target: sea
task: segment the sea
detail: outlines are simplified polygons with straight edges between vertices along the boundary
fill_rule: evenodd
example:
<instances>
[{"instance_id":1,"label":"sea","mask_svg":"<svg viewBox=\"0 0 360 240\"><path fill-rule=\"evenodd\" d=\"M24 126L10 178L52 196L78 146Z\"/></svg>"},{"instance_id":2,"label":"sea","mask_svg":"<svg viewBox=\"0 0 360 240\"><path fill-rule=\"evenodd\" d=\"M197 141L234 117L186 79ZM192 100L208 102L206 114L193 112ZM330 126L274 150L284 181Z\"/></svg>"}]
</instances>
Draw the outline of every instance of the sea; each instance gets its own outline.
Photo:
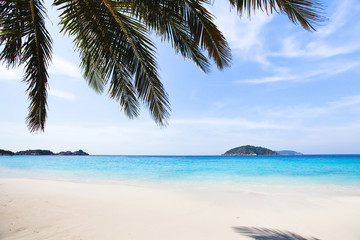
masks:
<instances>
[{"instance_id":1,"label":"sea","mask_svg":"<svg viewBox=\"0 0 360 240\"><path fill-rule=\"evenodd\" d=\"M360 155L317 155L277 156L124 156L102 155L76 156L0 156L0 178L25 178L63 180L86 182L112 182L133 183L176 184L208 184L273 185L293 185L304 186L308 185L360 187Z\"/></svg>"}]
</instances>

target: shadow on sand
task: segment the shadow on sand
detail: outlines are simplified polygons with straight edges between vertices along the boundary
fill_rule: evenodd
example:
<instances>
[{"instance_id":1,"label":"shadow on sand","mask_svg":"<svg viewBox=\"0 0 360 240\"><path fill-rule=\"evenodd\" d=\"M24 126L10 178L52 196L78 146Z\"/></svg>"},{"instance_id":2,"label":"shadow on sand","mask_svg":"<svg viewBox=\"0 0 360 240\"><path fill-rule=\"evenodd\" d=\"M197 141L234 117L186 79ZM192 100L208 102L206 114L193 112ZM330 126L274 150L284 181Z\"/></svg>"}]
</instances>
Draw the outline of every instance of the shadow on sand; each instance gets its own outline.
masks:
<instances>
[{"instance_id":1,"label":"shadow on sand","mask_svg":"<svg viewBox=\"0 0 360 240\"><path fill-rule=\"evenodd\" d=\"M254 239L255 240L319 240L321 239L310 237L305 237L298 235L298 234L286 231L281 231L274 229L263 228L251 227L233 227L234 230L239 233L245 236L247 236Z\"/></svg>"}]
</instances>

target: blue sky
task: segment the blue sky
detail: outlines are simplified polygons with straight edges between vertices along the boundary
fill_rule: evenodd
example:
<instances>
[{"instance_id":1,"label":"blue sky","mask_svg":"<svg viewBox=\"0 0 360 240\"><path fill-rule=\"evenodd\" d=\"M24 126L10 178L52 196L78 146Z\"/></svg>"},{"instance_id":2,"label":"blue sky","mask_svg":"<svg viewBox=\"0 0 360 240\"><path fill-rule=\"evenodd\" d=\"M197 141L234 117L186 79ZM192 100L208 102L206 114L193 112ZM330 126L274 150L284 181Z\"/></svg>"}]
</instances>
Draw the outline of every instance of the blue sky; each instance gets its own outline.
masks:
<instances>
[{"instance_id":1,"label":"blue sky","mask_svg":"<svg viewBox=\"0 0 360 240\"><path fill-rule=\"evenodd\" d=\"M53 62L50 67L48 120L44 133L29 133L25 123L28 104L25 85L21 80L22 70L8 70L0 65L0 148L14 151L38 148L57 151L82 149L92 154L220 154L231 148L247 144L267 147L275 150L290 149L306 153L360 153L360 20L360 4L357 0L325 1L327 22L318 27L315 33L308 32L293 24L284 15L269 15L259 12L249 19L245 17L241 19L233 12L229 12L229 6L218 0L210 9L217 17L216 22L226 37L232 49L233 61L230 69L219 71L214 67L209 74L204 74L191 62L175 54L168 43L159 43L157 52L161 78L170 97L172 112L168 128L158 127L151 119L147 110L143 108L141 115L138 119L128 120L120 110L119 105L105 94L99 95L87 86L78 67L79 61L77 54L73 49L71 40L59 33L55 8L50 6L48 28L54 40Z\"/></svg>"}]
</instances>

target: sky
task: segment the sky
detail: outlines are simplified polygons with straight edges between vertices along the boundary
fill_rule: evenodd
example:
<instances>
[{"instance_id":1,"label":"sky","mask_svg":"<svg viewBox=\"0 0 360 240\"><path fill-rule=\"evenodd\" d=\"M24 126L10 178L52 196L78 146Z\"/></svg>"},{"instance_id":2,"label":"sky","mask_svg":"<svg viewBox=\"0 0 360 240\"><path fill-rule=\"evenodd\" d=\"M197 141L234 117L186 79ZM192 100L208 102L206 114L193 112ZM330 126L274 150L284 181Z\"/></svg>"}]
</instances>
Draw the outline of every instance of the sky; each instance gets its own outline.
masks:
<instances>
[{"instance_id":1,"label":"sky","mask_svg":"<svg viewBox=\"0 0 360 240\"><path fill-rule=\"evenodd\" d=\"M249 19L245 16L241 18L223 1L217 0L209 9L216 17L216 23L227 39L232 50L233 58L231 68L220 71L214 66L209 74L202 73L193 63L176 54L169 44L156 39L160 77L169 95L172 111L168 127L160 127L152 120L147 109L143 107L139 118L130 120L121 112L119 104L105 93L100 95L92 90L83 79L79 66L79 57L73 47L72 40L60 33L56 8L48 5L48 29L54 41L53 57L49 72L48 115L45 132L39 133L30 133L25 122L29 103L26 93L26 85L22 80L22 69L9 70L0 64L0 149L15 151L30 149L47 149L55 152L81 149L91 154L134 155L217 155L237 146L246 145L262 146L275 150L293 150L308 154L360 154L360 20L360 2L356 0L332 1L322 1L326 7L324 14L329 20L317 27L317 32L309 32L290 22L285 15L268 15L259 11Z\"/></svg>"}]
</instances>

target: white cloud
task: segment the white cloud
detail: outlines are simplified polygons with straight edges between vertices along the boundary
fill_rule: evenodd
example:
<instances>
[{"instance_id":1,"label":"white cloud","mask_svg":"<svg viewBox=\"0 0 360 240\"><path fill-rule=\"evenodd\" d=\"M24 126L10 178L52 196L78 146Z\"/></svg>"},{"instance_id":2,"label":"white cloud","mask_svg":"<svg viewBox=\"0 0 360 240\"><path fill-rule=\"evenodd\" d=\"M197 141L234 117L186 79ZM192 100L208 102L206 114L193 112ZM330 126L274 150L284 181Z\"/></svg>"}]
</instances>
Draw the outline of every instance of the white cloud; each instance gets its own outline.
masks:
<instances>
[{"instance_id":1,"label":"white cloud","mask_svg":"<svg viewBox=\"0 0 360 240\"><path fill-rule=\"evenodd\" d=\"M291 36L284 39L282 43L282 47L281 51L269 54L270 56L292 58L315 58L320 59L327 58L339 55L343 55L354 52L360 48L360 44L357 42L352 42L340 45L332 45L328 44L326 40L316 40L309 43L304 46L301 45L301 42L296 40L296 36Z\"/></svg>"},{"instance_id":2,"label":"white cloud","mask_svg":"<svg viewBox=\"0 0 360 240\"><path fill-rule=\"evenodd\" d=\"M4 66L5 65L0 64L0 81L8 81L15 80L19 81L23 80L23 74L22 69L18 68L11 68L9 69Z\"/></svg>"},{"instance_id":3,"label":"white cloud","mask_svg":"<svg viewBox=\"0 0 360 240\"><path fill-rule=\"evenodd\" d=\"M301 105L292 106L284 107L284 106L279 109L273 109L267 110L267 115L275 117L279 119L296 119L297 121L301 121L305 119L314 118L319 118L320 116L332 114L341 115L340 112L348 110L352 107L360 107L360 95L356 95L354 96L346 96L334 101L331 101L322 106L312 106L312 107Z\"/></svg>"},{"instance_id":4,"label":"white cloud","mask_svg":"<svg viewBox=\"0 0 360 240\"><path fill-rule=\"evenodd\" d=\"M75 96L74 94L69 92L56 89L50 89L49 94L49 95L57 97L62 99L69 100L75 100Z\"/></svg>"},{"instance_id":5,"label":"white cloud","mask_svg":"<svg viewBox=\"0 0 360 240\"><path fill-rule=\"evenodd\" d=\"M334 33L340 28L345 25L346 21L346 18L348 13L354 4L354 2L350 0L344 0L339 2L335 0L336 4L336 9L334 13L330 16L329 20L324 27L320 28L317 32L317 36L323 38L333 34Z\"/></svg>"},{"instance_id":6,"label":"white cloud","mask_svg":"<svg viewBox=\"0 0 360 240\"><path fill-rule=\"evenodd\" d=\"M260 84L277 82L284 81L292 81L296 82L316 80L326 78L346 72L360 65L360 62L355 61L353 62L345 62L341 63L341 62L323 64L320 66L316 66L314 63L310 68L303 67L300 69L291 69L293 70L285 69L281 71L277 71L279 74L272 76L268 76L261 78L242 80L235 81L235 83L246 84ZM315 68L317 70L312 70Z\"/></svg>"},{"instance_id":7,"label":"white cloud","mask_svg":"<svg viewBox=\"0 0 360 240\"><path fill-rule=\"evenodd\" d=\"M253 79L244 80L236 81L238 83L257 84L270 83L274 82L285 81L297 81L299 76L292 76L286 75L284 76L276 76L268 77Z\"/></svg>"},{"instance_id":8,"label":"white cloud","mask_svg":"<svg viewBox=\"0 0 360 240\"><path fill-rule=\"evenodd\" d=\"M355 95L357 96L350 96L342 98L339 100L330 102L329 104L331 107L331 108L335 109L347 107L355 105L359 105L360 103L360 95Z\"/></svg>"},{"instance_id":9,"label":"white cloud","mask_svg":"<svg viewBox=\"0 0 360 240\"><path fill-rule=\"evenodd\" d=\"M228 41L233 52L241 57L265 64L268 64L264 58L262 54L263 43L264 39L261 35L263 30L273 19L274 15L268 15L264 12L260 11L256 11L251 17L252 18L241 17L234 11L229 12L230 5L221 1L215 1L214 6L210 8L210 12L211 10L217 18L215 21L216 24L223 33Z\"/></svg>"},{"instance_id":10,"label":"white cloud","mask_svg":"<svg viewBox=\"0 0 360 240\"><path fill-rule=\"evenodd\" d=\"M172 125L185 125L208 126L206 127L213 126L224 126L234 128L232 127L237 127L237 129L249 130L250 129L287 129L291 128L291 127L280 124L270 122L266 121L252 121L247 119L241 118L200 118L190 119L192 118L189 119L174 119L170 121L171 126Z\"/></svg>"},{"instance_id":11,"label":"white cloud","mask_svg":"<svg viewBox=\"0 0 360 240\"><path fill-rule=\"evenodd\" d=\"M356 4L351 0L340 1L334 1L334 12L329 18L329 22L325 22L323 26L319 27L317 32L310 33L303 30L292 33L301 27L295 26L289 30L285 28L280 34L276 34L280 40L276 40L273 35L269 35L265 30L276 16L276 13L269 15L260 11L256 11L252 16L251 20L245 17L241 18L234 11L229 13L230 6L219 1L215 1L214 5L211 9L215 16L218 16L216 23L229 42L234 54L242 57L243 59L257 62L266 66L272 67L269 57L281 59L282 58L290 58L325 59L336 56L348 54L356 51L360 49L360 44L357 40L360 36L354 29L359 28L360 26L357 22L353 23L353 29L343 29L344 25L352 21L355 15L357 16L353 7ZM272 44L277 41L279 47L277 50Z\"/></svg>"},{"instance_id":12,"label":"white cloud","mask_svg":"<svg viewBox=\"0 0 360 240\"><path fill-rule=\"evenodd\" d=\"M277 57L296 58L309 58L324 59L339 55L349 54L360 49L360 43L356 40L360 38L359 32L354 29L359 29L360 25L357 21L353 22L357 17L359 13L358 10L354 10L352 6L354 6L354 1L346 0L344 1L334 1L336 10L329 18L329 22L326 22L324 26L319 28L318 31L310 35L307 33L296 33L284 38L281 44L281 48L278 52L269 53L269 56ZM352 28L344 28L345 25L351 22Z\"/></svg>"},{"instance_id":13,"label":"white cloud","mask_svg":"<svg viewBox=\"0 0 360 240\"><path fill-rule=\"evenodd\" d=\"M73 78L82 78L79 69L76 65L71 62L64 59L56 55L54 55L52 61L52 62L49 66L49 73L55 75L60 75L67 76ZM0 64L0 81L18 80L22 80L23 78L23 71L22 67L18 68L7 68L2 64Z\"/></svg>"},{"instance_id":14,"label":"white cloud","mask_svg":"<svg viewBox=\"0 0 360 240\"><path fill-rule=\"evenodd\" d=\"M60 57L61 56L54 55L52 61L51 65L49 67L49 73L55 75L60 75L67 76L73 78L81 78L81 74L79 70L79 67L74 64L71 62L65 59Z\"/></svg>"}]
</instances>

